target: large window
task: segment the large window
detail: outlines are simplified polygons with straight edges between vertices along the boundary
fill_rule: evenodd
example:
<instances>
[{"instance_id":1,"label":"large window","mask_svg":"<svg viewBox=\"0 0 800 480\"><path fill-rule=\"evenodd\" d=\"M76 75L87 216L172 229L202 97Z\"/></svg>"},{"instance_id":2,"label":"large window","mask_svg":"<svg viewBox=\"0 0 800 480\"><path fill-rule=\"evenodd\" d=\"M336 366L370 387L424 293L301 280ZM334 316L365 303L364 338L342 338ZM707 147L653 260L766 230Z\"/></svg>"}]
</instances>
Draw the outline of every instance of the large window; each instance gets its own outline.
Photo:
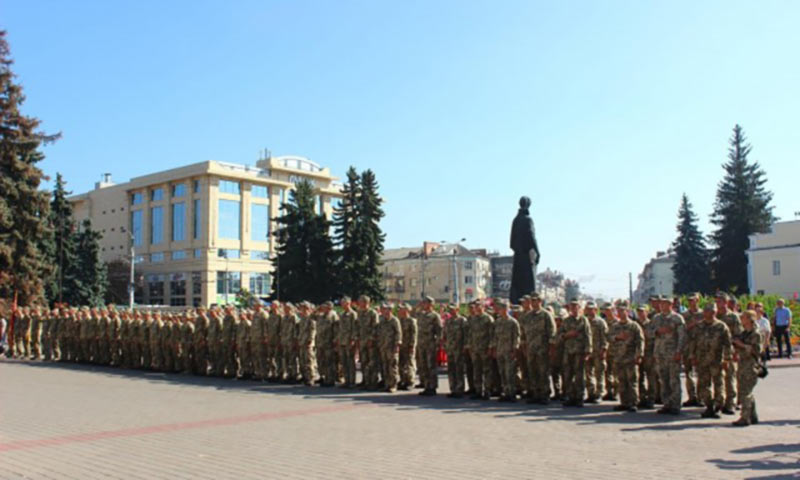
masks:
<instances>
[{"instance_id":1,"label":"large window","mask_svg":"<svg viewBox=\"0 0 800 480\"><path fill-rule=\"evenodd\" d=\"M160 244L163 240L163 207L151 207L151 218L150 241L151 244Z\"/></svg>"},{"instance_id":2,"label":"large window","mask_svg":"<svg viewBox=\"0 0 800 480\"><path fill-rule=\"evenodd\" d=\"M219 190L221 193L236 194L240 194L240 184L237 182L225 180L220 180L219 185Z\"/></svg>"},{"instance_id":3,"label":"large window","mask_svg":"<svg viewBox=\"0 0 800 480\"><path fill-rule=\"evenodd\" d=\"M172 241L175 242L184 241L186 236L185 233L185 203L182 202L172 204Z\"/></svg>"},{"instance_id":4,"label":"large window","mask_svg":"<svg viewBox=\"0 0 800 480\"><path fill-rule=\"evenodd\" d=\"M250 250L250 259L253 260L269 260L269 253L268 251L260 250Z\"/></svg>"},{"instance_id":5,"label":"large window","mask_svg":"<svg viewBox=\"0 0 800 480\"><path fill-rule=\"evenodd\" d=\"M149 297L149 303L153 305L160 305L164 303L164 276L162 275L151 274L147 276L147 281Z\"/></svg>"},{"instance_id":6,"label":"large window","mask_svg":"<svg viewBox=\"0 0 800 480\"><path fill-rule=\"evenodd\" d=\"M193 183L193 193L199 193L200 191L200 181L198 180L194 180Z\"/></svg>"},{"instance_id":7,"label":"large window","mask_svg":"<svg viewBox=\"0 0 800 480\"><path fill-rule=\"evenodd\" d=\"M201 227L200 223L201 219L201 214L200 210L201 206L201 200L195 199L193 202L193 239L199 239Z\"/></svg>"},{"instance_id":8,"label":"large window","mask_svg":"<svg viewBox=\"0 0 800 480\"><path fill-rule=\"evenodd\" d=\"M251 190L251 196L259 198L268 198L269 192L268 187L263 185L252 185Z\"/></svg>"},{"instance_id":9,"label":"large window","mask_svg":"<svg viewBox=\"0 0 800 480\"><path fill-rule=\"evenodd\" d=\"M240 240L240 201L219 199L218 226L218 236L222 239L229 239Z\"/></svg>"},{"instance_id":10,"label":"large window","mask_svg":"<svg viewBox=\"0 0 800 480\"><path fill-rule=\"evenodd\" d=\"M217 295L223 295L225 294L234 295L240 290L241 284L241 272L233 272L217 271Z\"/></svg>"},{"instance_id":11,"label":"large window","mask_svg":"<svg viewBox=\"0 0 800 480\"><path fill-rule=\"evenodd\" d=\"M198 296L202 295L202 277L201 272L197 271L192 273L192 291L193 295Z\"/></svg>"},{"instance_id":12,"label":"large window","mask_svg":"<svg viewBox=\"0 0 800 480\"><path fill-rule=\"evenodd\" d=\"M251 240L255 241L264 242L268 241L270 219L269 216L269 205L259 204L252 203L251 206Z\"/></svg>"},{"instance_id":13,"label":"large window","mask_svg":"<svg viewBox=\"0 0 800 480\"><path fill-rule=\"evenodd\" d=\"M171 256L172 260L179 260L186 259L187 257L187 251L185 250L179 250L172 252Z\"/></svg>"},{"instance_id":14,"label":"large window","mask_svg":"<svg viewBox=\"0 0 800 480\"><path fill-rule=\"evenodd\" d=\"M132 205L142 204L143 200L143 196L141 192L136 192L138 193L133 193L131 196L131 201Z\"/></svg>"},{"instance_id":15,"label":"large window","mask_svg":"<svg viewBox=\"0 0 800 480\"><path fill-rule=\"evenodd\" d=\"M163 189L161 188L156 188L152 190L151 191L151 201L161 201L163 198Z\"/></svg>"},{"instance_id":16,"label":"large window","mask_svg":"<svg viewBox=\"0 0 800 480\"><path fill-rule=\"evenodd\" d=\"M772 262L773 268L773 275L776 276L780 276L781 274L781 265L780 261L774 261Z\"/></svg>"},{"instance_id":17,"label":"large window","mask_svg":"<svg viewBox=\"0 0 800 480\"><path fill-rule=\"evenodd\" d=\"M268 273L250 273L250 291L253 295L260 296L265 296L269 295L270 291L270 279Z\"/></svg>"},{"instance_id":18,"label":"large window","mask_svg":"<svg viewBox=\"0 0 800 480\"><path fill-rule=\"evenodd\" d=\"M142 225L143 219L143 210L136 210L131 212L131 231L133 235L133 242L136 247L142 245L143 237Z\"/></svg>"},{"instance_id":19,"label":"large window","mask_svg":"<svg viewBox=\"0 0 800 480\"><path fill-rule=\"evenodd\" d=\"M235 259L239 259L241 256L241 251L237 249L218 249L218 257L220 258Z\"/></svg>"},{"instance_id":20,"label":"large window","mask_svg":"<svg viewBox=\"0 0 800 480\"><path fill-rule=\"evenodd\" d=\"M182 306L186 305L186 275L182 273L171 274L170 281L170 305L175 306Z\"/></svg>"},{"instance_id":21,"label":"large window","mask_svg":"<svg viewBox=\"0 0 800 480\"><path fill-rule=\"evenodd\" d=\"M172 186L172 197L183 197L186 193L186 185L182 183L180 184L176 184Z\"/></svg>"},{"instance_id":22,"label":"large window","mask_svg":"<svg viewBox=\"0 0 800 480\"><path fill-rule=\"evenodd\" d=\"M151 256L151 263L159 263L163 262L165 257L163 252L160 252L156 253L152 253Z\"/></svg>"}]
</instances>

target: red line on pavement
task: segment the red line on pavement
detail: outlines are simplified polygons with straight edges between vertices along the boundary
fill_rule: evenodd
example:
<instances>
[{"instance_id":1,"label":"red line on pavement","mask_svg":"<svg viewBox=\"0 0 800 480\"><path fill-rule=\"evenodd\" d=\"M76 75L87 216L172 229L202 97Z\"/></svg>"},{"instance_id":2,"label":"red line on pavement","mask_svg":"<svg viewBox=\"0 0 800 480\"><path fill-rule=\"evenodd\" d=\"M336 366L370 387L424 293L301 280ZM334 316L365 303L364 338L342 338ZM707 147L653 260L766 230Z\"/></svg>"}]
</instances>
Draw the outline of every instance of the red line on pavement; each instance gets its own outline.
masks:
<instances>
[{"instance_id":1,"label":"red line on pavement","mask_svg":"<svg viewBox=\"0 0 800 480\"><path fill-rule=\"evenodd\" d=\"M172 423L135 428L94 432L29 440L24 440L5 443L0 443L0 453L17 450L22 450L89 442L108 439L130 437L204 428L235 425L245 423L257 422L345 411L371 404L361 403L354 404L256 414L254 415L214 419L188 422Z\"/></svg>"}]
</instances>

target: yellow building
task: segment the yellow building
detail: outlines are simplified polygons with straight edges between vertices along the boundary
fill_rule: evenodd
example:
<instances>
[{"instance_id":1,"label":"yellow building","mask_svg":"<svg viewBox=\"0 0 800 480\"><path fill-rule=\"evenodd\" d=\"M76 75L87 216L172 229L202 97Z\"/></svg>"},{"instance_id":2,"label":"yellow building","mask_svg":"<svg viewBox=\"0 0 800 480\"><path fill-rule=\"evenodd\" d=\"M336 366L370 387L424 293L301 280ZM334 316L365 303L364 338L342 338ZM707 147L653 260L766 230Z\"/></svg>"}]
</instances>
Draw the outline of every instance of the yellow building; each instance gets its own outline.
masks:
<instances>
[{"instance_id":1,"label":"yellow building","mask_svg":"<svg viewBox=\"0 0 800 480\"><path fill-rule=\"evenodd\" d=\"M750 292L754 294L776 294L789 298L795 298L800 290L800 220L774 223L769 233L750 235L750 248L746 251L748 259L748 280Z\"/></svg>"},{"instance_id":2,"label":"yellow building","mask_svg":"<svg viewBox=\"0 0 800 480\"><path fill-rule=\"evenodd\" d=\"M317 211L332 216L333 205L341 196L341 186L328 170L303 157L281 156L259 160L254 167L215 161L206 161L134 178L124 184L114 184L107 173L92 191L71 197L76 220L91 219L93 228L102 233L101 248L102 261L130 260L131 242L135 253L136 303L153 305L208 305L233 302L237 291L243 286L259 297L269 296L271 289L272 261L276 240L272 234L281 203L288 199L287 192L303 178L315 185L318 196Z\"/></svg>"}]
</instances>

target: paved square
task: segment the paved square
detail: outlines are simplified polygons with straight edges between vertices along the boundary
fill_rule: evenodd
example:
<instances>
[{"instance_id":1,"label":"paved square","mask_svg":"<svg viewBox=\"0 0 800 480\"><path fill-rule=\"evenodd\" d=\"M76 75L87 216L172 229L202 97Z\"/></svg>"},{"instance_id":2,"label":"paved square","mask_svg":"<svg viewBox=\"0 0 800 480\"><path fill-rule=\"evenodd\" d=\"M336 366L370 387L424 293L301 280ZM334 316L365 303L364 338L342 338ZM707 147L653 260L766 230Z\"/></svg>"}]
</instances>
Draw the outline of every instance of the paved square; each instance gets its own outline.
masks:
<instances>
[{"instance_id":1,"label":"paved square","mask_svg":"<svg viewBox=\"0 0 800 480\"><path fill-rule=\"evenodd\" d=\"M800 368L772 368L769 377L755 388L761 424L740 430L729 426L732 417L709 421L699 419L699 409L687 409L678 419L647 412L624 414L612 412L608 403L577 410L501 403L421 397L413 393L387 394L334 389L309 388L74 365L0 361L0 479L279 478L534 478L551 479L598 478L800 478Z\"/></svg>"}]
</instances>

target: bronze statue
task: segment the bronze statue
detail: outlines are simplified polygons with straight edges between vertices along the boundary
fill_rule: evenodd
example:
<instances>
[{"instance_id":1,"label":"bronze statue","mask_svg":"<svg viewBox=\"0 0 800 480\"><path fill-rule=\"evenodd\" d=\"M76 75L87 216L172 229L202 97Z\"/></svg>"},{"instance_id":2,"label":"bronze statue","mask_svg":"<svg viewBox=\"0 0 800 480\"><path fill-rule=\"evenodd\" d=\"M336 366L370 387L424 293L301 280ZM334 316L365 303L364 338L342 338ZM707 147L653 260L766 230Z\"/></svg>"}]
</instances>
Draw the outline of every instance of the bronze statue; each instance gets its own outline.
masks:
<instances>
[{"instance_id":1,"label":"bronze statue","mask_svg":"<svg viewBox=\"0 0 800 480\"><path fill-rule=\"evenodd\" d=\"M519 201L520 208L512 224L510 246L514 252L513 259L512 279L510 293L511 303L518 304L521 296L535 292L534 266L538 265L540 256L535 234L533 222L529 214L529 208L532 201L526 196L522 196Z\"/></svg>"}]
</instances>

